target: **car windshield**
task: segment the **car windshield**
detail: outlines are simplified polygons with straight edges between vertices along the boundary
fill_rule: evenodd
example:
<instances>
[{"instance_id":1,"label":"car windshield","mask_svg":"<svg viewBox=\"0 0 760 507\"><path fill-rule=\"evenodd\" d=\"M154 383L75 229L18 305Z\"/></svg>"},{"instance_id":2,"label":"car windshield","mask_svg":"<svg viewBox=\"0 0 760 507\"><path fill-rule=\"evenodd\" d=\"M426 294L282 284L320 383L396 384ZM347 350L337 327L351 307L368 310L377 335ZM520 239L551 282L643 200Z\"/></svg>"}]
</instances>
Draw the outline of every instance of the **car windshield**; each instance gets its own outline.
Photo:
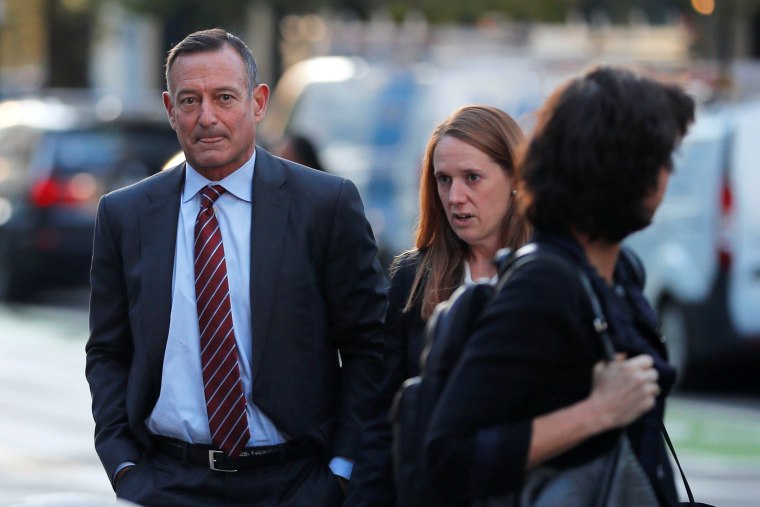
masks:
<instances>
[{"instance_id":1,"label":"car windshield","mask_svg":"<svg viewBox=\"0 0 760 507\"><path fill-rule=\"evenodd\" d=\"M327 143L337 143L349 145L366 145L370 143L374 124L373 119L377 114L378 101L373 90L366 86L358 86L355 81L315 83L306 88L294 110L294 115L291 121L290 130L301 132L318 141L320 145ZM324 111L330 111L329 121L325 121ZM361 107L346 107L347 104Z\"/></svg>"},{"instance_id":2,"label":"car windshield","mask_svg":"<svg viewBox=\"0 0 760 507\"><path fill-rule=\"evenodd\" d=\"M73 173L85 171L96 174L107 171L116 165L138 159L151 172L157 171L163 163L178 147L176 137L170 129L138 128L131 129L119 128L118 129L86 130L52 133L46 140L48 156L52 158L49 162L61 173Z\"/></svg>"},{"instance_id":3,"label":"car windshield","mask_svg":"<svg viewBox=\"0 0 760 507\"><path fill-rule=\"evenodd\" d=\"M122 141L118 136L97 132L72 132L68 133L62 133L53 137L55 166L59 172L78 172L87 169L91 172L96 172L109 166L120 158Z\"/></svg>"}]
</instances>

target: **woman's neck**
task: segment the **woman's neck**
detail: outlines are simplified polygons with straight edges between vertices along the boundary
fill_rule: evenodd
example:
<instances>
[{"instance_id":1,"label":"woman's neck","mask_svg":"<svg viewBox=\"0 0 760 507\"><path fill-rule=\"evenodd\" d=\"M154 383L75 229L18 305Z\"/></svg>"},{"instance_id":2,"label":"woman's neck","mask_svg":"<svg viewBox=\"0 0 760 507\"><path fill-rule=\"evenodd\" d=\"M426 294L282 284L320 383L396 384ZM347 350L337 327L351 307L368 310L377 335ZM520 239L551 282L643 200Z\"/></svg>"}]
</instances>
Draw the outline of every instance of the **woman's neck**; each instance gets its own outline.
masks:
<instances>
[{"instance_id":1,"label":"woman's neck","mask_svg":"<svg viewBox=\"0 0 760 507\"><path fill-rule=\"evenodd\" d=\"M608 284L612 285L615 266L617 262L620 251L620 243L610 243L599 240L590 241L586 235L577 234L576 238L583 248L590 264L596 269L599 274Z\"/></svg>"},{"instance_id":2,"label":"woman's neck","mask_svg":"<svg viewBox=\"0 0 760 507\"><path fill-rule=\"evenodd\" d=\"M482 249L477 249L471 248L467 256L467 260L470 270L470 274L473 280L477 280L481 278L492 278L496 273L496 267L493 262L496 251L486 251Z\"/></svg>"}]
</instances>

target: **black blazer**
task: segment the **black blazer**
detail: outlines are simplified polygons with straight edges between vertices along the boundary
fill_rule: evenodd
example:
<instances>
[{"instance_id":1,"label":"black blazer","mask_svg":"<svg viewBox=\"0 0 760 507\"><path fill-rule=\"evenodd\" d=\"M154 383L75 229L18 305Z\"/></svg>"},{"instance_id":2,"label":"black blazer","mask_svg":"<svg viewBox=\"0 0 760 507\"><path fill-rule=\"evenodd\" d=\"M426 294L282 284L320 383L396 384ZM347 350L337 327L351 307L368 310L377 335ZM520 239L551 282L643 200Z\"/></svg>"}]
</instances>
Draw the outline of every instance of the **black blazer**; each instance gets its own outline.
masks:
<instances>
[{"instance_id":1,"label":"black blazer","mask_svg":"<svg viewBox=\"0 0 760 507\"><path fill-rule=\"evenodd\" d=\"M361 427L381 378L382 327L386 303L386 283L376 258L377 248L356 189L350 181L286 161L257 148L253 182L251 245L251 307L253 328L252 371L252 398L283 432L311 447L327 459L334 455L354 458L359 444ZM90 336L87 345L86 375L91 387L96 449L110 478L123 461L139 461L150 440L144 421L155 405L160 389L171 307L172 278L181 190L185 170L183 164L103 197L98 208L91 279Z\"/></svg>"},{"instance_id":2,"label":"black blazer","mask_svg":"<svg viewBox=\"0 0 760 507\"><path fill-rule=\"evenodd\" d=\"M518 270L481 316L460 360L442 393L429 428L426 457L434 487L441 495L441 505L459 505L470 500L503 494L515 489L522 481L530 443L533 418L582 400L591 392L592 366L605 356L593 327L593 312L576 271L550 262L532 262ZM663 412L663 398L672 384L674 373L665 361L666 351L657 331L653 313L641 295L642 285L619 260L615 274L616 281L631 296L616 302L616 297L588 263L580 246L571 239L538 235L539 240L588 272L605 308L617 349L633 355L646 352L656 357L663 393L654 409L629 427L632 444L663 502L667 504L675 499L675 488L667 454L659 434L659 425ZM613 445L615 430L592 438L548 463L561 468L588 460ZM635 321L626 322L614 308L626 307Z\"/></svg>"},{"instance_id":3,"label":"black blazer","mask_svg":"<svg viewBox=\"0 0 760 507\"><path fill-rule=\"evenodd\" d=\"M351 485L345 505L351 507L390 507L395 505L396 498L392 466L392 428L389 418L389 412L394 397L404 381L420 373L420 357L424 343L424 331L426 322L421 318L421 300L417 301L408 313L404 311L420 261L420 253L415 250L400 255L394 262L391 272L388 309L386 314L384 333L385 340L384 377L380 394L376 401L373 417L367 422L362 441L361 449L353 471Z\"/></svg>"}]
</instances>

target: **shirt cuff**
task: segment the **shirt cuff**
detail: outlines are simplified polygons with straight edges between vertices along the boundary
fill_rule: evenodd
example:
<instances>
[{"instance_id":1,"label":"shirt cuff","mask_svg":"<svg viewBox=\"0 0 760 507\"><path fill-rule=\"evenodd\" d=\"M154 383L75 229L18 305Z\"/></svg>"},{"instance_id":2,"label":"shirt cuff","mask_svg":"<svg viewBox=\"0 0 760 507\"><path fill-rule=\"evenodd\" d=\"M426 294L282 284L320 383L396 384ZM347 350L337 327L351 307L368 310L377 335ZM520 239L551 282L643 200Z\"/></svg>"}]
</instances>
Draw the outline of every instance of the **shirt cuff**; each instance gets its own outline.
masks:
<instances>
[{"instance_id":1,"label":"shirt cuff","mask_svg":"<svg viewBox=\"0 0 760 507\"><path fill-rule=\"evenodd\" d=\"M118 465L113 475L113 479L115 480L120 471L129 466L135 466L135 463L131 461L126 461Z\"/></svg>"},{"instance_id":2,"label":"shirt cuff","mask_svg":"<svg viewBox=\"0 0 760 507\"><path fill-rule=\"evenodd\" d=\"M330 461L329 466L333 473L347 480L350 480L353 467L353 461L342 457L335 457Z\"/></svg>"}]
</instances>

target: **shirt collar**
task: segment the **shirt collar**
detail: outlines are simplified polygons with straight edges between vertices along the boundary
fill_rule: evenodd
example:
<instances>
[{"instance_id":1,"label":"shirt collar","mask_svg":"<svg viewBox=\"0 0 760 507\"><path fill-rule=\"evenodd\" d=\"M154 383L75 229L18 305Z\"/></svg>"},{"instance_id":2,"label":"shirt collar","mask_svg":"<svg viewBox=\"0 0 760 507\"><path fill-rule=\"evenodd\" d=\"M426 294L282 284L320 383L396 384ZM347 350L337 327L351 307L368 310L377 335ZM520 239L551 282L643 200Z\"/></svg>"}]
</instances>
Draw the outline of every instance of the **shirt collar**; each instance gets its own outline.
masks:
<instances>
[{"instance_id":1,"label":"shirt collar","mask_svg":"<svg viewBox=\"0 0 760 507\"><path fill-rule=\"evenodd\" d=\"M185 182L182 197L182 202L188 202L204 187L210 184L219 184L223 186L225 190L240 199L248 202L252 202L252 184L256 154L255 150L250 159L239 168L220 181L213 181L209 180L203 176L186 161Z\"/></svg>"},{"instance_id":2,"label":"shirt collar","mask_svg":"<svg viewBox=\"0 0 760 507\"><path fill-rule=\"evenodd\" d=\"M464 264L464 279L463 284L466 286L474 285L478 283L488 283L492 285L496 284L498 280L498 273L489 278L490 277L482 277L474 281L471 274L471 269L469 264L465 259Z\"/></svg>"}]
</instances>

